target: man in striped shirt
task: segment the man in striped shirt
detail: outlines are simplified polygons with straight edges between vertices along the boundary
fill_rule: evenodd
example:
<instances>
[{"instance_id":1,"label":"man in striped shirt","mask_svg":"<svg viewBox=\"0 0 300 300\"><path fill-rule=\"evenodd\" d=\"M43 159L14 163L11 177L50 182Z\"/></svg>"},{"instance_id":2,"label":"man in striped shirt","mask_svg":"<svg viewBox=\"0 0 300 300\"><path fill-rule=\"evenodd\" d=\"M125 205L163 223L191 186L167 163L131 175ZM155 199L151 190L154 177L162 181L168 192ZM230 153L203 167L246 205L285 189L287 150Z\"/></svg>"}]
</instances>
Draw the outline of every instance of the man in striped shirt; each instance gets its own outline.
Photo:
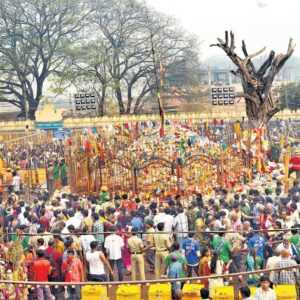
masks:
<instances>
[{"instance_id":1,"label":"man in striped shirt","mask_svg":"<svg viewBox=\"0 0 300 300\"><path fill-rule=\"evenodd\" d=\"M286 270L282 270L275 273L274 279L274 283L277 284L295 285L299 276L298 270L296 269L290 269ZM284 268L288 267L295 266L297 265L296 261L290 258L290 254L289 250L285 249L281 251L281 258L276 264L275 268Z\"/></svg>"},{"instance_id":2,"label":"man in striped shirt","mask_svg":"<svg viewBox=\"0 0 300 300\"><path fill-rule=\"evenodd\" d=\"M103 249L104 239L104 233L103 235L104 229L104 225L102 221L101 219L100 221L99 215L95 213L96 214L93 214L94 225L93 226L93 230L95 238L98 243L98 247L101 249Z\"/></svg>"}]
</instances>

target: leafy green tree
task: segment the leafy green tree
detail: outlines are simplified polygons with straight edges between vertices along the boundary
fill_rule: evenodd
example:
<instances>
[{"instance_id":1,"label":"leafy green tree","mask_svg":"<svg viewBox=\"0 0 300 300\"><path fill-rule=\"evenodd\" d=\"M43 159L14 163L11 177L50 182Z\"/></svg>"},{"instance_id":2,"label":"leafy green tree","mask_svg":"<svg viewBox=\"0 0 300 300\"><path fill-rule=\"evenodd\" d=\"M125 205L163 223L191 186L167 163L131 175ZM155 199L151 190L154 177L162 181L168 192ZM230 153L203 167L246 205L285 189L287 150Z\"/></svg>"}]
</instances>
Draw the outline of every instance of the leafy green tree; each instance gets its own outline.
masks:
<instances>
[{"instance_id":1,"label":"leafy green tree","mask_svg":"<svg viewBox=\"0 0 300 300\"><path fill-rule=\"evenodd\" d=\"M96 59L97 64L93 63L90 69L90 76L94 71L94 77L98 79L101 87L109 88L117 101L120 114L139 113L147 100L153 100L160 85L160 71L163 64L165 80L171 85L180 84L186 81L193 72L191 66L198 62L195 54L197 50L195 40L178 28L177 21L151 10L146 6L135 0L101 0L92 2L93 13L91 23L91 27L94 34L92 38L94 44L102 45L99 50L102 59ZM184 67L180 77L177 66Z\"/></svg>"},{"instance_id":2,"label":"leafy green tree","mask_svg":"<svg viewBox=\"0 0 300 300\"><path fill-rule=\"evenodd\" d=\"M1 0L0 6L0 101L10 103L18 107L21 111L21 115L34 119L39 102L43 95L46 80L52 75L59 73L67 62L66 52L72 43L76 43L80 38L79 34L84 26L89 10L85 3L80 1L66 0Z\"/></svg>"},{"instance_id":3,"label":"leafy green tree","mask_svg":"<svg viewBox=\"0 0 300 300\"><path fill-rule=\"evenodd\" d=\"M173 88L171 87L181 88L193 86L198 84L199 63L198 54L198 45L196 39L178 27L177 21L150 9L138 0L89 0L91 13L88 17L88 26L85 30L83 41L79 43L74 44L69 52L68 62L60 76L55 79L57 84L66 87L71 85L77 89L85 88L96 92L98 97L98 111L101 116L108 112L111 100L117 104L120 114L140 113L147 101L157 101L157 90L162 90L160 77L164 78L164 93Z\"/></svg>"}]
</instances>

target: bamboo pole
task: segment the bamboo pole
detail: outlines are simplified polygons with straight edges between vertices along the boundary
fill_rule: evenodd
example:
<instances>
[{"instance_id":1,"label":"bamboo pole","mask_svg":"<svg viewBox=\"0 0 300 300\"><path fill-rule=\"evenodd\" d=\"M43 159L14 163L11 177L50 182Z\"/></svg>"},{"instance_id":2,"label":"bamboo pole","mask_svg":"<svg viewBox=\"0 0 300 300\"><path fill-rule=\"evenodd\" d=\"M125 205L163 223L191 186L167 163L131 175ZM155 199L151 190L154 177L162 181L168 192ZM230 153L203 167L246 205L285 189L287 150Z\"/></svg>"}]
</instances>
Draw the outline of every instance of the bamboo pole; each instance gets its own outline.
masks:
<instances>
[{"instance_id":1,"label":"bamboo pole","mask_svg":"<svg viewBox=\"0 0 300 300\"><path fill-rule=\"evenodd\" d=\"M284 187L285 193L288 193L289 189L289 169L291 154L291 148L288 146L285 151L284 156Z\"/></svg>"}]
</instances>

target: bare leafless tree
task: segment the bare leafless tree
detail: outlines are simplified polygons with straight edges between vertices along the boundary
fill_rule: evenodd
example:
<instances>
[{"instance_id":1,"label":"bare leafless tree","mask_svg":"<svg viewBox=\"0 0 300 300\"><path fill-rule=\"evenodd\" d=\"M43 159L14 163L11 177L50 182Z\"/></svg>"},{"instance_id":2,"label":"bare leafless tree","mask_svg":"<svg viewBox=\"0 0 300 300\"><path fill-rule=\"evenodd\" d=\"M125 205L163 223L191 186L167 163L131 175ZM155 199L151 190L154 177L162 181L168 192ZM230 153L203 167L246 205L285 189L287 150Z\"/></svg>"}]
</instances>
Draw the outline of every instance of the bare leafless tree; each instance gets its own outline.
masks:
<instances>
[{"instance_id":1,"label":"bare leafless tree","mask_svg":"<svg viewBox=\"0 0 300 300\"><path fill-rule=\"evenodd\" d=\"M287 53L275 55L275 51L271 51L265 62L257 69L253 63L253 59L264 52L265 48L262 49L252 54L249 54L246 45L245 41L242 41L242 50L245 58L240 57L236 52L235 37L232 32L225 31L225 40L218 38L218 43L211 45L221 48L238 68L236 71L232 71L233 74L241 78L243 88L243 92L240 96L244 97L246 102L246 110L249 121L252 128L259 128L265 126L276 113L280 111L280 101L272 96L272 85L275 78L286 62L294 52L295 46L291 38L289 42Z\"/></svg>"}]
</instances>

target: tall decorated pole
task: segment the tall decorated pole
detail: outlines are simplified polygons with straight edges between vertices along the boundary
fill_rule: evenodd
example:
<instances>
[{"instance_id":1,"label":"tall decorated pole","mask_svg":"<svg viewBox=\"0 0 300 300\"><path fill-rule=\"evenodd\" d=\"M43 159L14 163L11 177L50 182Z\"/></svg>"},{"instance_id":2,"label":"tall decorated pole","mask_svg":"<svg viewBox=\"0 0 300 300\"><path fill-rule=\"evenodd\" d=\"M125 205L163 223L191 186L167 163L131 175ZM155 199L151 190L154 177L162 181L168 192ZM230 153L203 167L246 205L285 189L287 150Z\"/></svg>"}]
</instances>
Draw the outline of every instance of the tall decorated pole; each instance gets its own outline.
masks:
<instances>
[{"instance_id":1,"label":"tall decorated pole","mask_svg":"<svg viewBox=\"0 0 300 300\"><path fill-rule=\"evenodd\" d=\"M162 94L163 90L164 82L165 69L161 61L160 62L160 84L158 90L158 99L159 111L161 119L161 123L160 134L161 137L164 136L164 131L165 115L162 98Z\"/></svg>"},{"instance_id":2,"label":"tall decorated pole","mask_svg":"<svg viewBox=\"0 0 300 300\"><path fill-rule=\"evenodd\" d=\"M162 100L162 96L163 78L165 71L164 69L161 61L159 62L160 70L158 75L158 65L155 48L153 38L154 38L152 30L150 24L149 20L149 16L147 16L149 25L150 37L152 60L154 69L155 83L157 95L157 99L160 117L161 123L160 132L160 136L162 137L164 136L164 132L165 114Z\"/></svg>"},{"instance_id":3,"label":"tall decorated pole","mask_svg":"<svg viewBox=\"0 0 300 300\"><path fill-rule=\"evenodd\" d=\"M283 158L284 170L284 189L285 193L288 193L289 189L289 182L290 168L291 154L291 150L290 146L286 146L284 150Z\"/></svg>"}]
</instances>

